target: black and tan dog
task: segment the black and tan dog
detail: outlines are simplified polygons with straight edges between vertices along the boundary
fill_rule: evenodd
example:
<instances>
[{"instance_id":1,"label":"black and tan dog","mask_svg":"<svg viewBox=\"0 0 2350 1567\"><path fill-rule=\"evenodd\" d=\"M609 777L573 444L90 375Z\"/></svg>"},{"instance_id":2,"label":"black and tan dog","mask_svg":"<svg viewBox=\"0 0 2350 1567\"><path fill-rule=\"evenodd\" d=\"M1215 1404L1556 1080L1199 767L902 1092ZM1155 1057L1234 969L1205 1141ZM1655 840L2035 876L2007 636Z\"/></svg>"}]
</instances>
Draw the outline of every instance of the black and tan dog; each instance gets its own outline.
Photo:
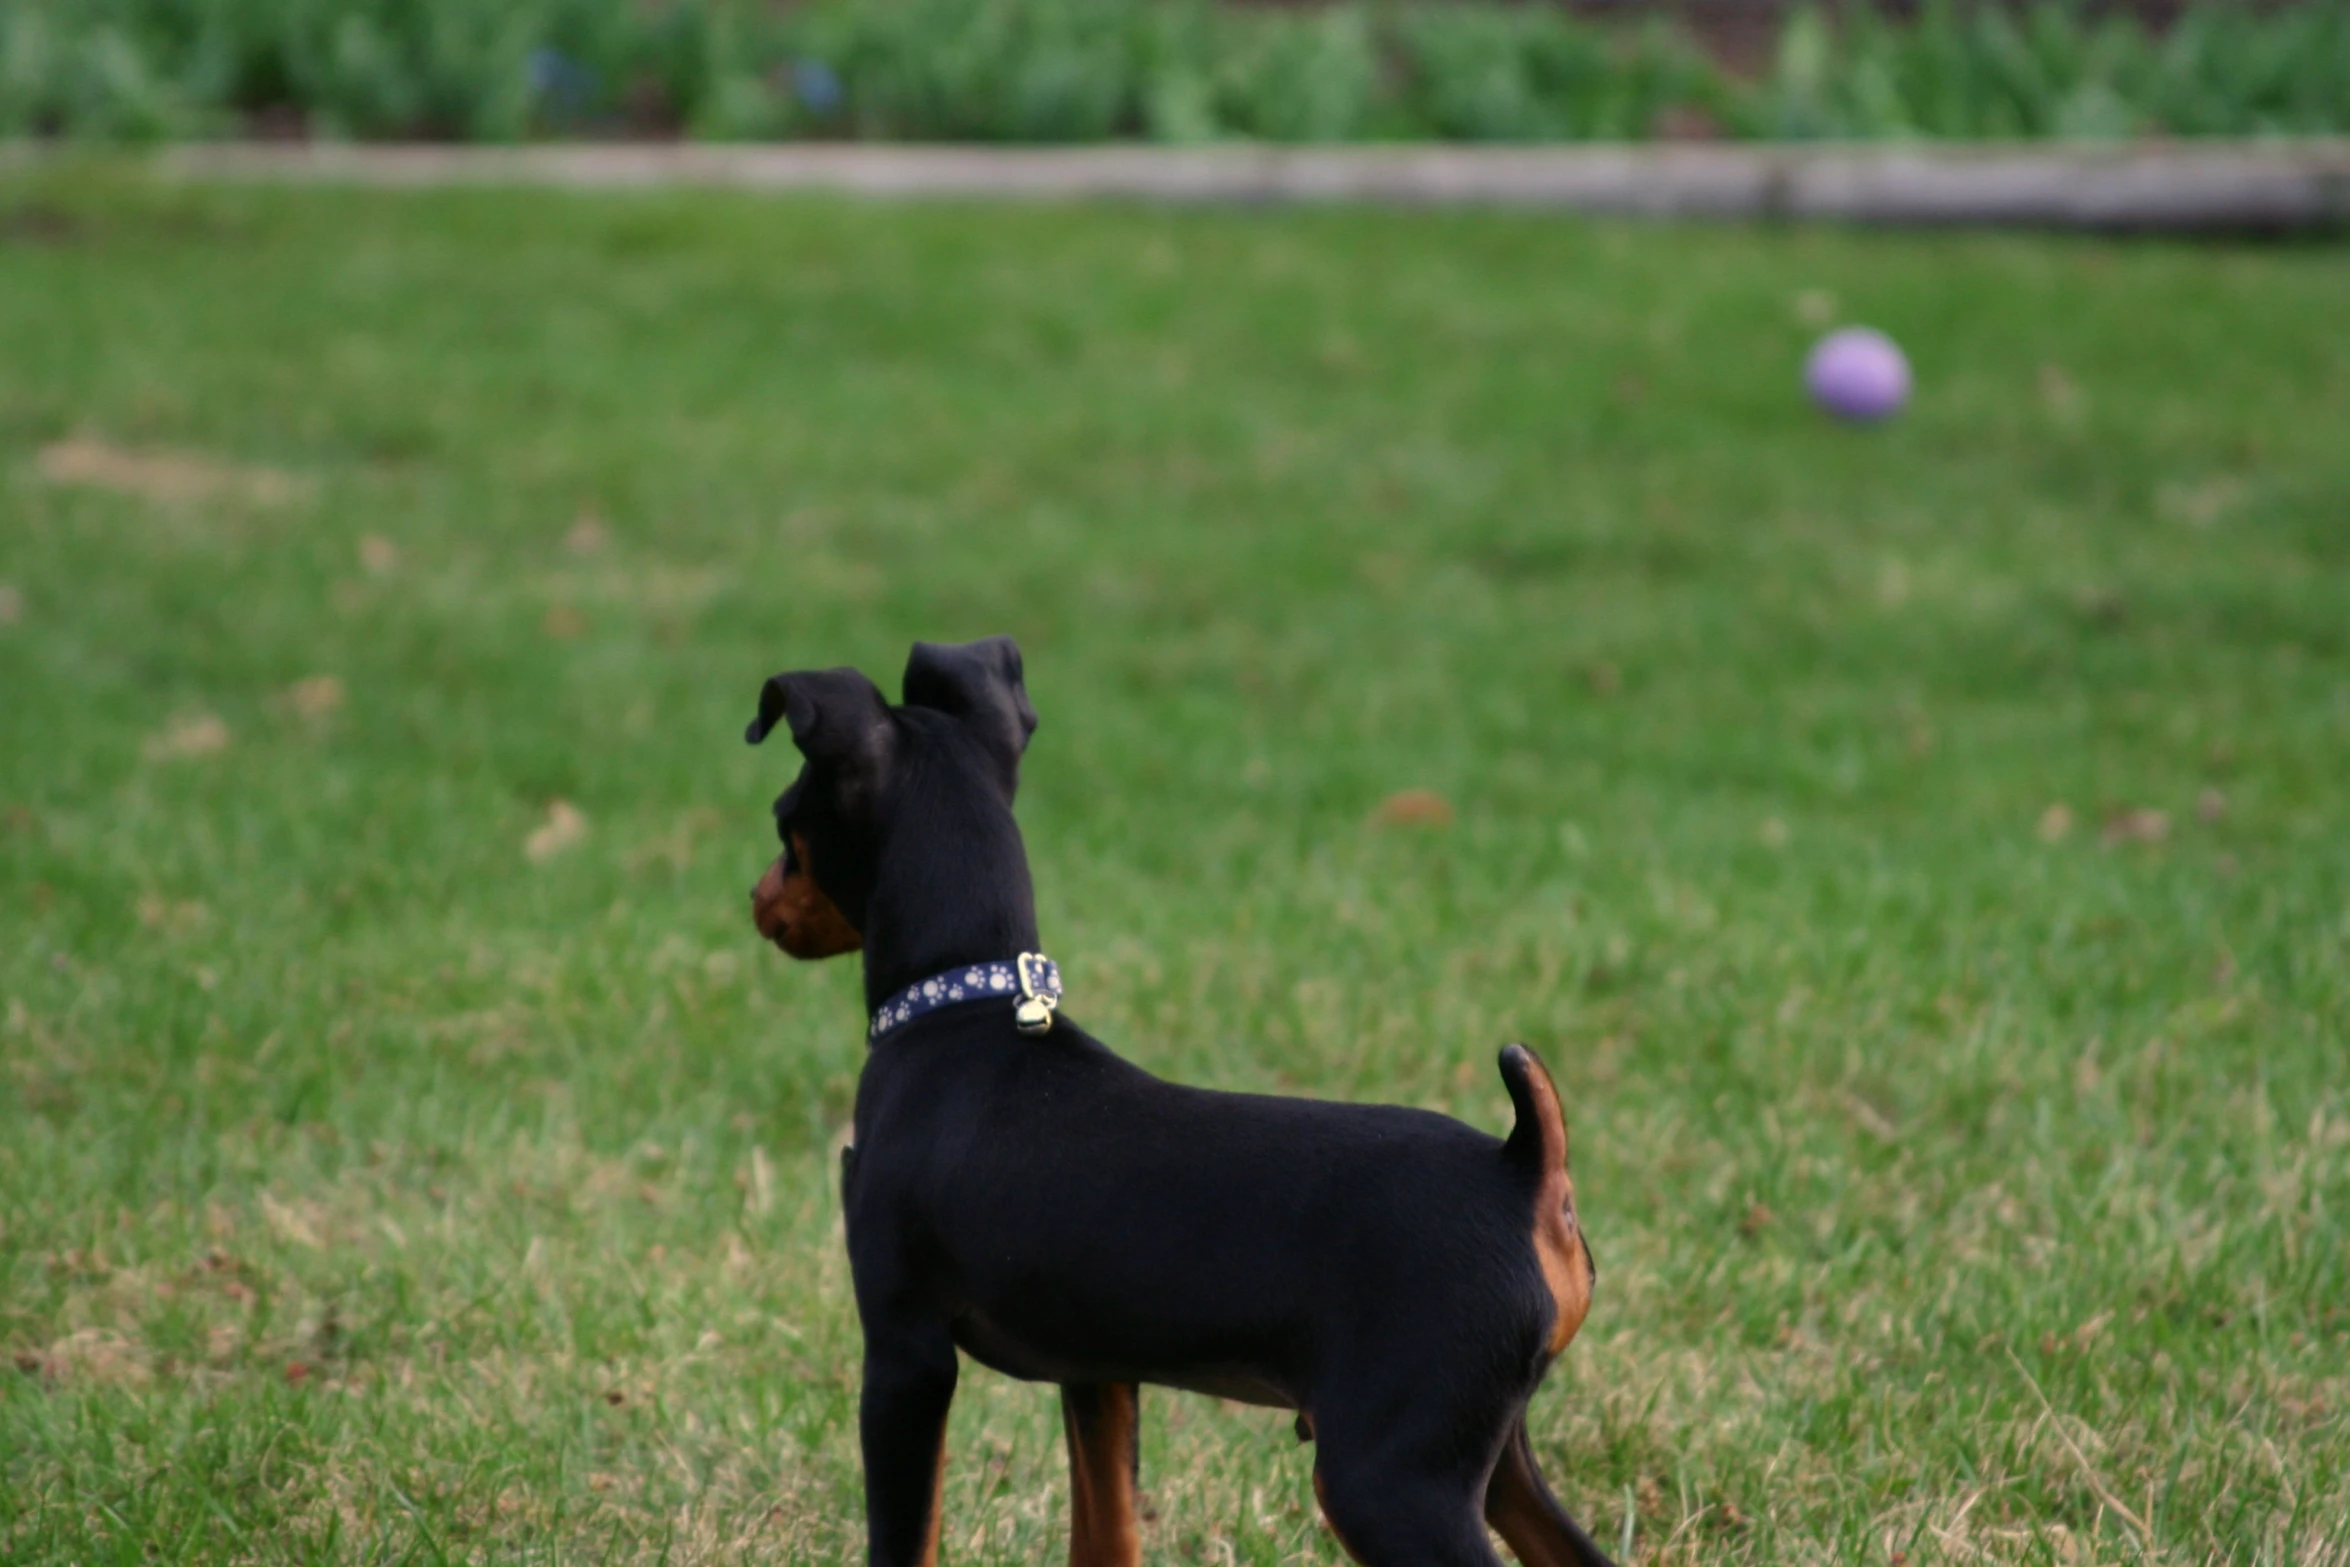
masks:
<instances>
[{"instance_id":1,"label":"black and tan dog","mask_svg":"<svg viewBox=\"0 0 2350 1567\"><path fill-rule=\"evenodd\" d=\"M1071 1469L1073 1565L1136 1563L1137 1386L1149 1382L1298 1411L1299 1436L1318 1442L1314 1489L1345 1549L1371 1567L1494 1563L1487 1522L1529 1567L1606 1562L1554 1499L1536 1468L1523 1422L1527 1400L1585 1318L1595 1273L1576 1218L1563 1118L1550 1078L1521 1045L1500 1053L1517 1123L1506 1143L1428 1111L1199 1091L1154 1079L1057 1014L1058 974L1038 953L1030 874L1012 810L1020 759L1036 722L1010 638L957 646L915 645L897 707L855 669L783 674L766 682L750 741L785 721L806 765L773 807L784 852L752 893L757 928L794 957L816 959L861 949L872 1030L843 1167L847 1238L865 1341L861 1421L871 1559L879 1567L933 1562L939 1538L943 1435L961 1352L1012 1377L1060 1383Z\"/></svg>"}]
</instances>

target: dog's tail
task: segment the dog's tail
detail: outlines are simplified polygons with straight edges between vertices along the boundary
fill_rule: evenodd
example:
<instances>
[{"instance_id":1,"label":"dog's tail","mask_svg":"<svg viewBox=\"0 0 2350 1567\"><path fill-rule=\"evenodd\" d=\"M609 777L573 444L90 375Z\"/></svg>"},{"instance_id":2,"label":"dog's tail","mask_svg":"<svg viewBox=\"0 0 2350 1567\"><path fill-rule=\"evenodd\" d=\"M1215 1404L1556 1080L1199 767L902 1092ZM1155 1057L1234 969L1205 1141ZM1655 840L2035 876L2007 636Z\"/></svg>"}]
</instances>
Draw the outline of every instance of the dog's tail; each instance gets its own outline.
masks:
<instances>
[{"instance_id":1,"label":"dog's tail","mask_svg":"<svg viewBox=\"0 0 2350 1567\"><path fill-rule=\"evenodd\" d=\"M1499 1052L1499 1070L1515 1109L1515 1124L1505 1144L1504 1157L1531 1182L1565 1170L1567 1156L1567 1134L1562 1108L1553 1082L1539 1059L1523 1044L1512 1043Z\"/></svg>"},{"instance_id":2,"label":"dog's tail","mask_svg":"<svg viewBox=\"0 0 2350 1567\"><path fill-rule=\"evenodd\" d=\"M1568 1149L1565 1121L1556 1088L1540 1061L1522 1044L1510 1044L1500 1052L1499 1069L1515 1106L1516 1122L1502 1152L1530 1193L1530 1243L1554 1309L1545 1347L1553 1357L1561 1352L1579 1329L1589 1309L1597 1272L1575 1211L1573 1185L1566 1167Z\"/></svg>"}]
</instances>

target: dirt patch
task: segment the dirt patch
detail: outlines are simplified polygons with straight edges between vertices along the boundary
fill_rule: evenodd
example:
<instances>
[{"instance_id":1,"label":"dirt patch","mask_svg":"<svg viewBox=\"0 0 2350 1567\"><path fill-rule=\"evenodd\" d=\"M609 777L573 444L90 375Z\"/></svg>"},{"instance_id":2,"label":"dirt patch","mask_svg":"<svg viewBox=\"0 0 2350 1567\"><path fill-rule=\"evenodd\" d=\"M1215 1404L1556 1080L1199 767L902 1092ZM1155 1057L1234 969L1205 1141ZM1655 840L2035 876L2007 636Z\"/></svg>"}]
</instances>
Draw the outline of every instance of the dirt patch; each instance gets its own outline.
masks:
<instances>
[{"instance_id":1,"label":"dirt patch","mask_svg":"<svg viewBox=\"0 0 2350 1567\"><path fill-rule=\"evenodd\" d=\"M85 226L72 215L56 207L36 203L11 207L0 211L0 244L16 244L37 246L54 246L67 244L81 237Z\"/></svg>"},{"instance_id":2,"label":"dirt patch","mask_svg":"<svg viewBox=\"0 0 2350 1567\"><path fill-rule=\"evenodd\" d=\"M305 481L273 469L229 463L197 453L125 447L87 436L50 443L38 455L40 477L54 485L99 489L171 506L229 500L262 507L285 506L303 498L311 488Z\"/></svg>"},{"instance_id":3,"label":"dirt patch","mask_svg":"<svg viewBox=\"0 0 2350 1567\"><path fill-rule=\"evenodd\" d=\"M588 835L587 817L568 801L558 799L551 802L545 819L528 837L525 844L526 856L535 863L544 863L576 846Z\"/></svg>"},{"instance_id":4,"label":"dirt patch","mask_svg":"<svg viewBox=\"0 0 2350 1567\"><path fill-rule=\"evenodd\" d=\"M233 737L224 721L209 713L191 713L176 717L163 729L147 738L141 752L149 762L166 762L214 755L228 749Z\"/></svg>"},{"instance_id":5,"label":"dirt patch","mask_svg":"<svg viewBox=\"0 0 2350 1567\"><path fill-rule=\"evenodd\" d=\"M1454 818L1453 808L1441 794L1429 789L1415 788L1396 792L1382 801L1375 814L1375 821L1386 826L1439 828L1449 826Z\"/></svg>"},{"instance_id":6,"label":"dirt patch","mask_svg":"<svg viewBox=\"0 0 2350 1567\"><path fill-rule=\"evenodd\" d=\"M2130 808L2117 808L2107 815L2100 841L2107 847L2130 843L2160 844L2170 837L2171 823L2168 812L2157 809L2140 807Z\"/></svg>"},{"instance_id":7,"label":"dirt patch","mask_svg":"<svg viewBox=\"0 0 2350 1567\"><path fill-rule=\"evenodd\" d=\"M281 697L283 705L300 719L313 723L322 722L331 717L343 707L346 699L346 688L338 677L328 674L308 676L288 687Z\"/></svg>"},{"instance_id":8,"label":"dirt patch","mask_svg":"<svg viewBox=\"0 0 2350 1567\"><path fill-rule=\"evenodd\" d=\"M54 1383L77 1382L103 1385L140 1385L152 1377L147 1350L117 1333L96 1327L85 1327L50 1345L46 1350L18 1354L16 1361L19 1369Z\"/></svg>"}]
</instances>

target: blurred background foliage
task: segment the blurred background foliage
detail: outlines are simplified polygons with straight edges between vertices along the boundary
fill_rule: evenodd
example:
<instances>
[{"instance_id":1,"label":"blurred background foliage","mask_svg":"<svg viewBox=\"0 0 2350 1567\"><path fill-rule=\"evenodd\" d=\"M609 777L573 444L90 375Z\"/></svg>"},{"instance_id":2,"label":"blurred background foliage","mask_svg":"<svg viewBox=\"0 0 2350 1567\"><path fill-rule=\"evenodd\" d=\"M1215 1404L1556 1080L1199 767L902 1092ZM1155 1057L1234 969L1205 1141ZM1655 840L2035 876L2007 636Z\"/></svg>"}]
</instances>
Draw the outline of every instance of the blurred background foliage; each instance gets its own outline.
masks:
<instances>
[{"instance_id":1,"label":"blurred background foliage","mask_svg":"<svg viewBox=\"0 0 2350 1567\"><path fill-rule=\"evenodd\" d=\"M1550 7L1466 1L1242 10L1195 0L658 0L0 0L0 134L118 140L251 135L511 141L553 137L666 136L1011 142L1643 139L1650 137L2074 137L2326 134L2350 129L2350 0L2255 8L2206 0L2164 25L2053 0L2008 7L1935 0L1897 21L1866 8L1792 10L1767 57L1729 70L1670 20L1592 21Z\"/></svg>"}]
</instances>

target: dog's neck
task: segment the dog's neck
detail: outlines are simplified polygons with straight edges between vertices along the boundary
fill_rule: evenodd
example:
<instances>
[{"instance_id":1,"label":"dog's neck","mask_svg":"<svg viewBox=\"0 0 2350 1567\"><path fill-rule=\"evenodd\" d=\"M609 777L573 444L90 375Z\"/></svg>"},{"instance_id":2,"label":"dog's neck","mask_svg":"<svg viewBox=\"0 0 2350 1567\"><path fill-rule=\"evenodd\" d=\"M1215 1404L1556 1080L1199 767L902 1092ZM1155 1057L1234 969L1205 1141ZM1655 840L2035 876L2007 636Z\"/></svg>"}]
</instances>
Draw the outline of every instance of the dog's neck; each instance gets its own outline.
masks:
<instances>
[{"instance_id":1,"label":"dog's neck","mask_svg":"<svg viewBox=\"0 0 2350 1567\"><path fill-rule=\"evenodd\" d=\"M1040 948L1032 887L1024 844L1009 807L993 795L941 789L923 792L917 808L900 811L883 847L862 933L866 1003L869 1013L906 987L955 967L1008 959Z\"/></svg>"}]
</instances>

